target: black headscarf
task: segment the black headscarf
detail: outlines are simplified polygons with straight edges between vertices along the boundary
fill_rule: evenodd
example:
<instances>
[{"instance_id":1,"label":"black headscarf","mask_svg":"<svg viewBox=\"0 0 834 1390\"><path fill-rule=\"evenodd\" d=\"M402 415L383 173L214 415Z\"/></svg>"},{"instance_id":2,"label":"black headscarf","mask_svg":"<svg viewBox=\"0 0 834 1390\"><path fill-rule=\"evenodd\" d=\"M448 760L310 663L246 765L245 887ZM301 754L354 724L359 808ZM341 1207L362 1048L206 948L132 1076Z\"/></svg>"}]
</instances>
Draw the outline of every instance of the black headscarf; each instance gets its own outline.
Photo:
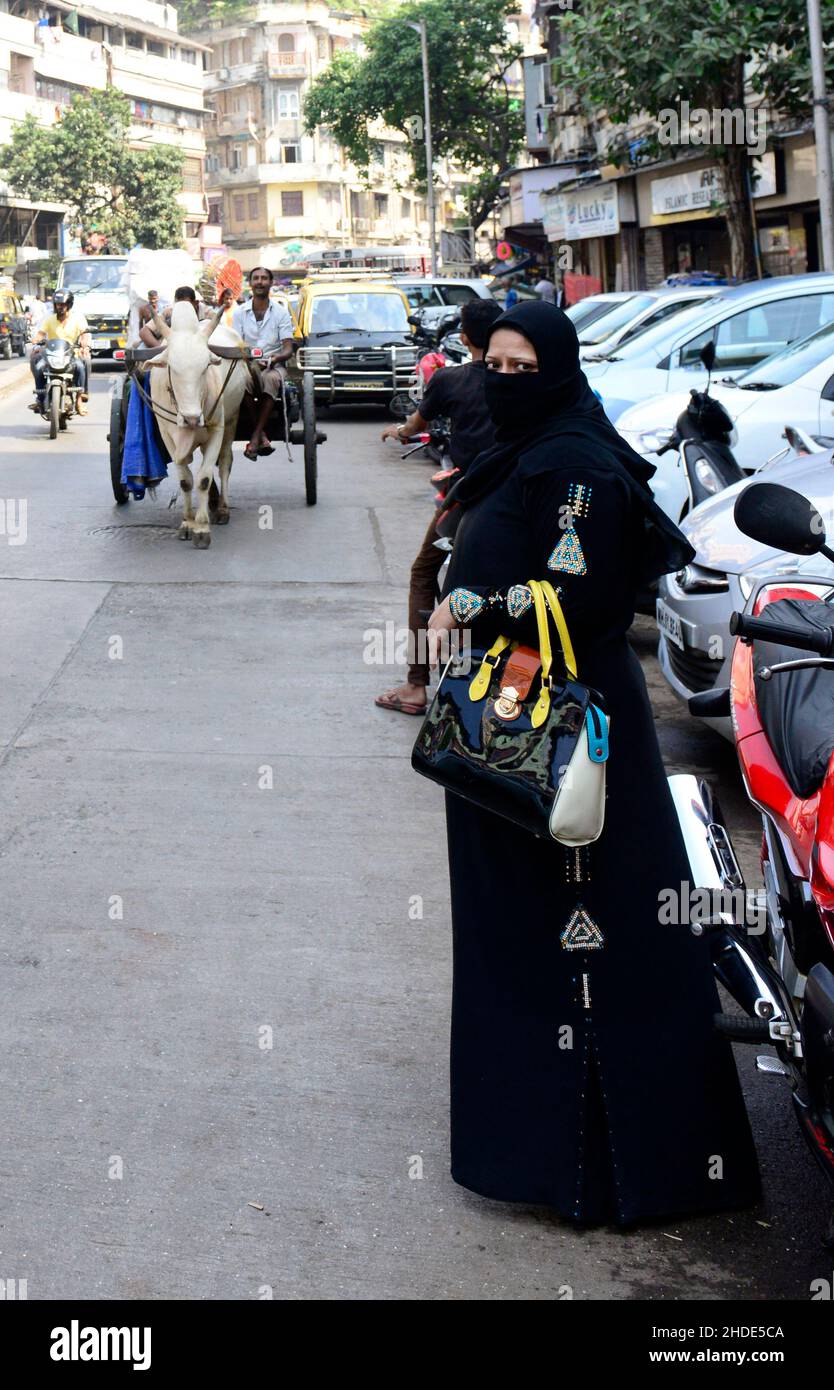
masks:
<instances>
[{"instance_id":1,"label":"black headscarf","mask_svg":"<svg viewBox=\"0 0 834 1390\"><path fill-rule=\"evenodd\" d=\"M536 350L538 372L502 373L487 370L485 386L487 405L496 424L496 444L479 455L446 499L467 508L494 490L515 470L524 481L540 473L588 466L615 473L625 480L643 518L644 538L639 568L645 581L680 568L694 557L694 550L653 499L648 480L657 470L624 441L607 417L581 370L578 338L572 322L562 310L549 303L536 301L517 305L496 319L490 327L490 337L501 328L510 328L523 335Z\"/></svg>"}]
</instances>

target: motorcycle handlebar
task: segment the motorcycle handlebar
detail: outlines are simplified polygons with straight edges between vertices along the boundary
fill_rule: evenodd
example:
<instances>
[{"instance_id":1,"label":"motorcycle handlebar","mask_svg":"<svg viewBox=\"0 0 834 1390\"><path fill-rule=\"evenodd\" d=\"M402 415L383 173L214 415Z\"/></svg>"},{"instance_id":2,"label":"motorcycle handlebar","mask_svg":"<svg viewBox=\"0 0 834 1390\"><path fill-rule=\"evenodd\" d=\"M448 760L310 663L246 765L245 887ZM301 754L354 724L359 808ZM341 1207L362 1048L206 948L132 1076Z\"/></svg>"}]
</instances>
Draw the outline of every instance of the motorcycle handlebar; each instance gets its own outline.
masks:
<instances>
[{"instance_id":1,"label":"motorcycle handlebar","mask_svg":"<svg viewBox=\"0 0 834 1390\"><path fill-rule=\"evenodd\" d=\"M730 620L730 635L751 640L758 637L762 639L827 656L834 652L834 628L827 628L823 631L815 631L808 627L778 622L734 612Z\"/></svg>"}]
</instances>

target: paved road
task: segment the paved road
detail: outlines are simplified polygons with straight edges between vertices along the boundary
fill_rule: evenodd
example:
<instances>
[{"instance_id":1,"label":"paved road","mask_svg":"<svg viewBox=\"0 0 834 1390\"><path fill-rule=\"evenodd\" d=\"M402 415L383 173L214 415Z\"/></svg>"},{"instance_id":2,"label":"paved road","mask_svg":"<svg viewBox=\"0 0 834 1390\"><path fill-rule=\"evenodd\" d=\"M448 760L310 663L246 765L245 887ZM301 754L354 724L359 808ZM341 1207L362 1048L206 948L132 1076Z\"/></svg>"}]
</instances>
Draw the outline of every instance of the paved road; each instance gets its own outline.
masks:
<instances>
[{"instance_id":1,"label":"paved road","mask_svg":"<svg viewBox=\"0 0 834 1390\"><path fill-rule=\"evenodd\" d=\"M457 1189L447 1173L448 906L441 797L407 765L416 722L374 710L371 697L396 673L363 662L369 630L402 623L407 568L427 517L429 469L379 444L377 416L329 419L317 509L304 506L301 463L282 457L234 465L232 522L204 553L177 542L170 484L156 498L116 510L109 495L106 455L107 376L96 376L90 417L50 444L22 388L0 407L0 498L27 500L27 543L0 536L0 990L0 1277L27 1278L29 1297L158 1298L307 1298L550 1299L568 1284L577 1299L808 1298L810 1280L832 1270L817 1241L827 1213L823 1186L795 1131L788 1098L778 1081L756 1074L751 1052L739 1058L767 1183L767 1204L758 1212L672 1223L634 1233L574 1232L540 1210L500 1206ZM664 692L653 660L651 626L639 623L634 639L652 684L669 766L716 775L755 882L755 826L740 797L730 749L688 721ZM652 1045L651 1019L637 1017L624 1041L639 1085L641 1052ZM411 920L415 895L422 897L423 919Z\"/></svg>"}]
</instances>

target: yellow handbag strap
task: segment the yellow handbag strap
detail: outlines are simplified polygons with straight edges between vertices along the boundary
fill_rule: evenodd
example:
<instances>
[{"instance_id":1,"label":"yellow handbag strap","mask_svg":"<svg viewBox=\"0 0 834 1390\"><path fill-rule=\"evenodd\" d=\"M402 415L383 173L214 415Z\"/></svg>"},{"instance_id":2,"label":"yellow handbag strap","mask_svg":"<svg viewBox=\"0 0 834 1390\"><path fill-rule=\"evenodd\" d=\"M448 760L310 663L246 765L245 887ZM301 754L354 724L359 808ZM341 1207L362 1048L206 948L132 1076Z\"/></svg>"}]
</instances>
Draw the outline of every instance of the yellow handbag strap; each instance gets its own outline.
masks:
<instances>
[{"instance_id":1,"label":"yellow handbag strap","mask_svg":"<svg viewBox=\"0 0 834 1390\"><path fill-rule=\"evenodd\" d=\"M576 681L578 677L576 660L563 611L557 595L550 581L539 581L556 625L560 640L567 674L570 679Z\"/></svg>"},{"instance_id":2,"label":"yellow handbag strap","mask_svg":"<svg viewBox=\"0 0 834 1390\"><path fill-rule=\"evenodd\" d=\"M498 657L511 643L510 638L499 636L485 655L477 673L469 687L469 697L473 702L482 699L488 691L490 679Z\"/></svg>"}]
</instances>

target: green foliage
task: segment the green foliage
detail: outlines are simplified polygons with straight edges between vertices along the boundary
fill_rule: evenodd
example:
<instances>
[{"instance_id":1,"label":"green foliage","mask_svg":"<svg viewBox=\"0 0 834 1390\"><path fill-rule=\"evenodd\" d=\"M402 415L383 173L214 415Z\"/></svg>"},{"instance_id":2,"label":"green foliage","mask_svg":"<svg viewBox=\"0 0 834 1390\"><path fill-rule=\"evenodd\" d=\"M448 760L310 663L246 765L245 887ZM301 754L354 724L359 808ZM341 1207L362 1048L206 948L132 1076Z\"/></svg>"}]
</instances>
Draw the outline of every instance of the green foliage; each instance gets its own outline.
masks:
<instances>
[{"instance_id":1,"label":"green foliage","mask_svg":"<svg viewBox=\"0 0 834 1390\"><path fill-rule=\"evenodd\" d=\"M182 187L182 154L173 147L156 145L137 150L127 147L126 138L131 120L129 102L113 88L76 95L55 126L43 128L30 113L14 129L10 143L0 148L0 167L16 196L66 203L74 233L81 236L94 229L106 233L113 249L125 250L138 241L153 249L181 245L183 213L176 199Z\"/></svg>"},{"instance_id":2,"label":"green foliage","mask_svg":"<svg viewBox=\"0 0 834 1390\"><path fill-rule=\"evenodd\" d=\"M178 27L182 33L191 33L206 26L210 21L228 22L254 8L252 0L177 0Z\"/></svg>"},{"instance_id":3,"label":"green foliage","mask_svg":"<svg viewBox=\"0 0 834 1390\"><path fill-rule=\"evenodd\" d=\"M640 111L653 115L686 99L692 107L723 108L744 103L744 64L751 64L747 75L754 93L774 112L796 115L810 114L810 63L804 0L708 0L689 18L677 0L583 0L581 10L569 10L559 19L561 46L553 77L555 86L573 93L590 116L604 109L612 122L624 122ZM834 40L834 0L822 0L824 36L830 45ZM834 47L828 54L829 71L834 76Z\"/></svg>"},{"instance_id":4,"label":"green foliage","mask_svg":"<svg viewBox=\"0 0 834 1390\"><path fill-rule=\"evenodd\" d=\"M435 159L453 159L474 173L469 191L472 223L479 226L494 204L503 176L514 161L524 140L524 119L507 86L505 74L522 50L508 41L505 22L518 9L513 0L408 0L372 25L366 37L365 53L341 52L309 89L304 110L306 130L325 125L358 168L368 170L373 142L368 125L378 120L408 136L417 179L425 186L426 174L422 124L424 112L420 37L408 24L425 17L428 34L431 118Z\"/></svg>"}]
</instances>

